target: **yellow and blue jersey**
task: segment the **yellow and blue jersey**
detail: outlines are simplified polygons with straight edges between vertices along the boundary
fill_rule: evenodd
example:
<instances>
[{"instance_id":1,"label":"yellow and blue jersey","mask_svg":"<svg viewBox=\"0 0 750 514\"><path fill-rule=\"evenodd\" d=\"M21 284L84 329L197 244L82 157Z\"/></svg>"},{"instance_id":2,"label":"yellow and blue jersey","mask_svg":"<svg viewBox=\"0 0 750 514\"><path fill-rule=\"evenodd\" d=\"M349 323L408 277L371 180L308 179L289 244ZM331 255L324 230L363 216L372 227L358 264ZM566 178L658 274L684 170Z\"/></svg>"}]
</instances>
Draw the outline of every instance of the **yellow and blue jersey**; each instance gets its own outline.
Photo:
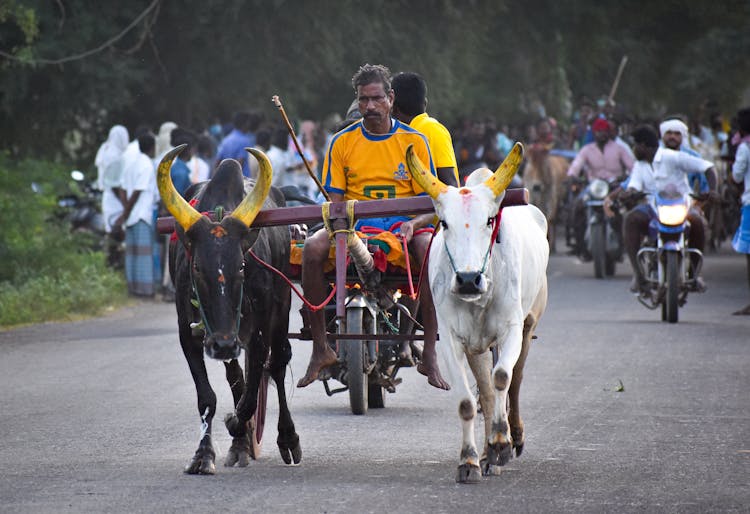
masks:
<instances>
[{"instance_id":1,"label":"yellow and blue jersey","mask_svg":"<svg viewBox=\"0 0 750 514\"><path fill-rule=\"evenodd\" d=\"M322 182L326 191L343 195L346 200L364 200L408 197L426 194L412 178L406 165L406 148L413 143L415 153L425 166L429 166L431 173L437 176L426 137L413 128L394 119L391 130L387 134L377 135L368 133L364 128L361 120L347 127L334 135L326 152L322 174Z\"/></svg>"}]
</instances>

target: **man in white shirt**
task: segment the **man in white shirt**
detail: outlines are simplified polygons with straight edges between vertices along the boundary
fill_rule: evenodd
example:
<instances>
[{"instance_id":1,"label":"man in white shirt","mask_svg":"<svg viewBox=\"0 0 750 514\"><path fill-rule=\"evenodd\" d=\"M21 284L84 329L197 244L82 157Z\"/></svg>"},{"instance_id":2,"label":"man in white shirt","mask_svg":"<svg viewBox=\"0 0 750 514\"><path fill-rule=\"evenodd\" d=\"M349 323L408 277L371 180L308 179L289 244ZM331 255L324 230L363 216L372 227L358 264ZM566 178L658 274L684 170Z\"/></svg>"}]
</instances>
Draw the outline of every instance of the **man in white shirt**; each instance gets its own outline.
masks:
<instances>
[{"instance_id":1,"label":"man in white shirt","mask_svg":"<svg viewBox=\"0 0 750 514\"><path fill-rule=\"evenodd\" d=\"M637 254L642 239L648 233L649 223L656 215L651 202L653 195L669 187L684 195L690 194L691 190L688 180L688 173L705 173L712 168L713 163L669 148L659 147L659 139L655 131L650 126L641 126L632 133L635 143L634 151L637 161L632 168L627 189L621 196L631 196L636 192L646 193L649 202L637 206L625 215L623 228L625 249L634 272L634 278L630 291L637 292L645 289L645 280L637 264ZM687 218L690 223L690 229L687 243L689 247L703 251L705 246L705 220L697 209L691 208ZM715 174L706 174L712 191L716 188ZM700 277L695 277L699 288L705 288Z\"/></svg>"},{"instance_id":2,"label":"man in white shirt","mask_svg":"<svg viewBox=\"0 0 750 514\"><path fill-rule=\"evenodd\" d=\"M153 134L148 133L138 136L139 153L129 160L122 173L122 202L125 210L115 223L125 226L126 243L125 268L128 290L131 295L153 297L155 275L153 255L154 235L153 223L154 195L156 188L156 177L152 159L155 153L155 139Z\"/></svg>"}]
</instances>

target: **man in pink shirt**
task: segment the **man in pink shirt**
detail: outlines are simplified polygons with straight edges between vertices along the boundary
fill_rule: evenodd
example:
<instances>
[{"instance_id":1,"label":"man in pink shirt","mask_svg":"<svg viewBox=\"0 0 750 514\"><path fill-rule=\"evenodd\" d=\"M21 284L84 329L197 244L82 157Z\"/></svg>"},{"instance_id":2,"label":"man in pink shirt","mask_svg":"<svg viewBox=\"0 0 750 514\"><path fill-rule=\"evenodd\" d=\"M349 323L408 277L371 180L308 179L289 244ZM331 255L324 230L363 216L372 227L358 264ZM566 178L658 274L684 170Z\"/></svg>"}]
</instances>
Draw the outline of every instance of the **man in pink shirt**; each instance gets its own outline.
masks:
<instances>
[{"instance_id":1,"label":"man in pink shirt","mask_svg":"<svg viewBox=\"0 0 750 514\"><path fill-rule=\"evenodd\" d=\"M608 121L598 117L592 125L592 129L595 141L583 146L573 161L567 173L568 177L578 177L583 169L585 171L587 180L590 181L595 178L599 178L608 181L618 178L628 173L635 161L632 155L624 148L611 139L610 125Z\"/></svg>"},{"instance_id":2,"label":"man in pink shirt","mask_svg":"<svg viewBox=\"0 0 750 514\"><path fill-rule=\"evenodd\" d=\"M594 179L602 179L609 182L627 175L635 162L632 154L625 148L613 140L610 123L605 118L597 118L592 125L594 142L584 145L571 164L567 173L568 177L578 178L584 170L586 182L590 182ZM584 236L586 228L585 213L585 207L581 193L575 202L572 222L574 227L576 241L574 253L586 260L590 257L586 255L584 240Z\"/></svg>"}]
</instances>

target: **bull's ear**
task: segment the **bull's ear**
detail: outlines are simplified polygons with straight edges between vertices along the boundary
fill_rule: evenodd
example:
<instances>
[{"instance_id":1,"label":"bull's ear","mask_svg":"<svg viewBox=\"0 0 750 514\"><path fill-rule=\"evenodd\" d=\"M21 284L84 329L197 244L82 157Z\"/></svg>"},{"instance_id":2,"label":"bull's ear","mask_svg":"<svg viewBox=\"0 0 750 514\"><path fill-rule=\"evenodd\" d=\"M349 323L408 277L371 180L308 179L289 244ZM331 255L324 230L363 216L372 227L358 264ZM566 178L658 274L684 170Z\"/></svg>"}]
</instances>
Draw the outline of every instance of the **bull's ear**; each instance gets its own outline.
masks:
<instances>
[{"instance_id":1,"label":"bull's ear","mask_svg":"<svg viewBox=\"0 0 750 514\"><path fill-rule=\"evenodd\" d=\"M247 235L242 239L242 243L243 253L245 253L254 246L258 238L260 233L260 229L249 229Z\"/></svg>"},{"instance_id":2,"label":"bull's ear","mask_svg":"<svg viewBox=\"0 0 750 514\"><path fill-rule=\"evenodd\" d=\"M175 232L177 236L178 242L184 246L187 251L191 251L192 241L190 237L188 237L185 231L181 225L177 224L175 226Z\"/></svg>"}]
</instances>

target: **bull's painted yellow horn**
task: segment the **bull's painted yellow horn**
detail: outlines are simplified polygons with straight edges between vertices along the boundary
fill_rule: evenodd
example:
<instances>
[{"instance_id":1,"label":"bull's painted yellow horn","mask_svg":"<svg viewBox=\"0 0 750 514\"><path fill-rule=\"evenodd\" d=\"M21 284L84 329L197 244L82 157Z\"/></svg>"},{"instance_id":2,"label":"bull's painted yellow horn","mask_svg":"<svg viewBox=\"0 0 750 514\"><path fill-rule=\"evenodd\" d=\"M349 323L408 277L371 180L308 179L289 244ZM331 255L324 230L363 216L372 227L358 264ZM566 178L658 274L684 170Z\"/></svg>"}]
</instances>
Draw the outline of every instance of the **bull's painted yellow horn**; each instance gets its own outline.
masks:
<instances>
[{"instance_id":1,"label":"bull's painted yellow horn","mask_svg":"<svg viewBox=\"0 0 750 514\"><path fill-rule=\"evenodd\" d=\"M252 190L243 200L239 206L233 211L232 216L241 221L248 227L252 224L270 191L272 180L272 167L266 155L262 152L253 148L246 148L244 149L254 156L259 161L259 174L255 185Z\"/></svg>"},{"instance_id":2,"label":"bull's painted yellow horn","mask_svg":"<svg viewBox=\"0 0 750 514\"><path fill-rule=\"evenodd\" d=\"M173 160L188 146L185 143L169 151L162 159L158 167L157 176L157 181L158 189L165 206L184 230L187 231L201 218L201 214L196 210L178 193L173 184L171 178L171 167Z\"/></svg>"},{"instance_id":3,"label":"bull's painted yellow horn","mask_svg":"<svg viewBox=\"0 0 750 514\"><path fill-rule=\"evenodd\" d=\"M419 185L430 197L435 198L446 190L448 186L440 181L437 177L431 174L429 170L425 168L418 156L414 153L412 143L407 147L406 154L406 158L407 166L413 178Z\"/></svg>"},{"instance_id":4,"label":"bull's painted yellow horn","mask_svg":"<svg viewBox=\"0 0 750 514\"><path fill-rule=\"evenodd\" d=\"M492 190L496 197L500 195L505 190L512 180L522 160L523 154L523 147L521 143L516 142L512 149L498 168L491 177L484 181L484 184Z\"/></svg>"}]
</instances>

